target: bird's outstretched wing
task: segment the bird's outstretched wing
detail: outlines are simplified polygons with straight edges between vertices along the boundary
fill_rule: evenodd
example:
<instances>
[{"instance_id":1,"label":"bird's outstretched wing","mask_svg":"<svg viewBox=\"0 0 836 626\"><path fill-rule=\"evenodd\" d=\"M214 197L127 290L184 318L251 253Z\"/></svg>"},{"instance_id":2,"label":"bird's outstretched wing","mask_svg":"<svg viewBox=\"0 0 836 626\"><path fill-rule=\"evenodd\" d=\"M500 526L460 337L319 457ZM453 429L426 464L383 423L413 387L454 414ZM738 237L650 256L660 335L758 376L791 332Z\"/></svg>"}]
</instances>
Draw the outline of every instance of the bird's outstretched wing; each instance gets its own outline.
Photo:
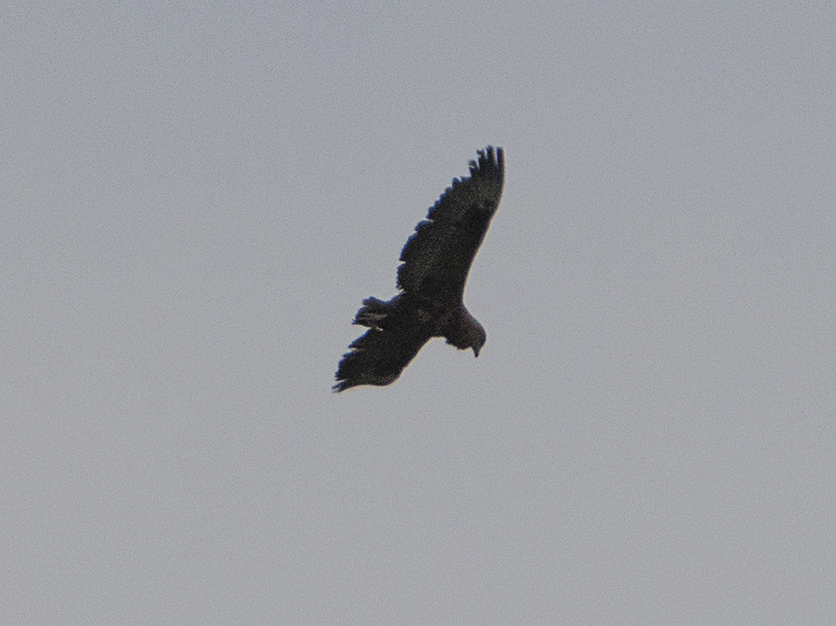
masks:
<instances>
[{"instance_id":1,"label":"bird's outstretched wing","mask_svg":"<svg viewBox=\"0 0 836 626\"><path fill-rule=\"evenodd\" d=\"M470 161L470 178L454 179L452 184L429 210L427 218L418 224L402 250L397 275L397 287L405 292L419 293L429 297L461 302L466 279L471 265L500 201L504 179L504 155L502 149L490 147L478 152L478 161Z\"/></svg>"},{"instance_id":2,"label":"bird's outstretched wing","mask_svg":"<svg viewBox=\"0 0 836 626\"><path fill-rule=\"evenodd\" d=\"M396 380L403 370L432 335L429 327L421 325L410 329L390 329L372 328L349 345L350 351L344 355L339 364L336 374L337 383L332 387L336 391L342 391L357 385L386 385Z\"/></svg>"}]
</instances>

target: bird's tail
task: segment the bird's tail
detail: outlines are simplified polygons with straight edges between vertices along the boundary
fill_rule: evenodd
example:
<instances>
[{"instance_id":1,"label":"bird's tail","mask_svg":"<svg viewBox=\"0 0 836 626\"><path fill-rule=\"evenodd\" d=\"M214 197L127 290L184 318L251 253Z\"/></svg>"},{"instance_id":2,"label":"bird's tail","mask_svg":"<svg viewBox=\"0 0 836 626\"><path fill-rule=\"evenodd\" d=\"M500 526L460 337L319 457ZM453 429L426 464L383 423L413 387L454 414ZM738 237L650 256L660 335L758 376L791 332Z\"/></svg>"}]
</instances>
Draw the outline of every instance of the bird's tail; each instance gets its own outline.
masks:
<instances>
[{"instance_id":1,"label":"bird's tail","mask_svg":"<svg viewBox=\"0 0 836 626\"><path fill-rule=\"evenodd\" d=\"M379 329L381 323L389 314L389 307L390 303L373 297L363 300L363 305L358 312L353 323L371 328Z\"/></svg>"}]
</instances>

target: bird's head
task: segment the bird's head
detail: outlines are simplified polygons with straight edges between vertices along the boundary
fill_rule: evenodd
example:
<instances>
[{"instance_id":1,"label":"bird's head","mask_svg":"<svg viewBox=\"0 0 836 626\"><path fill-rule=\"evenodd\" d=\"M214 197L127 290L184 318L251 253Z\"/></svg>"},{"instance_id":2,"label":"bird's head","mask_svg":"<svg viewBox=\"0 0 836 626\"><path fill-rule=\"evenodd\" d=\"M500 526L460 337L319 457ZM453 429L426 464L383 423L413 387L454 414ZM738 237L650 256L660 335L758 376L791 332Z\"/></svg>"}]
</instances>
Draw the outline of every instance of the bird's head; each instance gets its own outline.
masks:
<instances>
[{"instance_id":1,"label":"bird's head","mask_svg":"<svg viewBox=\"0 0 836 626\"><path fill-rule=\"evenodd\" d=\"M471 329L470 337L471 341L470 346L474 353L475 357L478 357L480 352L486 341L486 331L479 322L473 319L474 324L470 327Z\"/></svg>"},{"instance_id":2,"label":"bird's head","mask_svg":"<svg viewBox=\"0 0 836 626\"><path fill-rule=\"evenodd\" d=\"M485 330L479 322L462 306L460 306L458 313L452 324L447 327L444 335L449 343L461 350L471 348L477 358L486 340L486 334Z\"/></svg>"}]
</instances>

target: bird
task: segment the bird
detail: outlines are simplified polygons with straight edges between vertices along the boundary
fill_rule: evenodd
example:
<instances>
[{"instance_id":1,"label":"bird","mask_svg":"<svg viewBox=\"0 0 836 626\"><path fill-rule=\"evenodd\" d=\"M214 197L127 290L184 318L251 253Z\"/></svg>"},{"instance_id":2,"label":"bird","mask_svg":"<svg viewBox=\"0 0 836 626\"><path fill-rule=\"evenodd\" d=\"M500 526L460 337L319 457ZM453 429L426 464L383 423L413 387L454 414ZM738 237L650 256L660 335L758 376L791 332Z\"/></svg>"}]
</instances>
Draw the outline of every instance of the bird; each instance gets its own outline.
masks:
<instances>
[{"instance_id":1,"label":"bird","mask_svg":"<svg viewBox=\"0 0 836 626\"><path fill-rule=\"evenodd\" d=\"M332 390L337 393L359 385L385 386L393 383L426 343L433 337L439 337L460 350L471 349L477 358L486 340L486 331L463 305L463 293L470 268L500 202L504 181L504 153L501 147L477 150L478 159L469 162L470 176L454 180L429 210L426 218L418 223L401 251L396 283L398 294L386 301L373 297L365 298L352 323L369 329L352 342L339 363Z\"/></svg>"}]
</instances>

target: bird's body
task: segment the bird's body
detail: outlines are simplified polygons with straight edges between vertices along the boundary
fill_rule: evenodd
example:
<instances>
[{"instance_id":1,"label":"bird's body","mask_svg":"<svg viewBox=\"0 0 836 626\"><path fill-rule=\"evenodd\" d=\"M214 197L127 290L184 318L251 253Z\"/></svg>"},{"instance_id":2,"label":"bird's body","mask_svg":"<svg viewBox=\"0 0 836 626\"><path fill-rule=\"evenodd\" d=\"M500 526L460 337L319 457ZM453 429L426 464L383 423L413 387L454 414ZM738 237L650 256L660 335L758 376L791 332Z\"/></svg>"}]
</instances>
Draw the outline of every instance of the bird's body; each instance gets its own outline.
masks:
<instances>
[{"instance_id":1,"label":"bird's body","mask_svg":"<svg viewBox=\"0 0 836 626\"><path fill-rule=\"evenodd\" d=\"M420 222L402 250L397 276L397 285L401 292L389 301L367 297L353 322L370 329L352 343L338 366L334 391L341 391L357 385L387 385L394 381L426 342L433 337L442 337L459 349L472 348L477 357L486 339L485 331L463 305L463 294L468 272L500 201L504 176L504 156L501 148L479 151L479 161L470 163L471 177L454 181L428 213L426 220Z\"/></svg>"}]
</instances>

